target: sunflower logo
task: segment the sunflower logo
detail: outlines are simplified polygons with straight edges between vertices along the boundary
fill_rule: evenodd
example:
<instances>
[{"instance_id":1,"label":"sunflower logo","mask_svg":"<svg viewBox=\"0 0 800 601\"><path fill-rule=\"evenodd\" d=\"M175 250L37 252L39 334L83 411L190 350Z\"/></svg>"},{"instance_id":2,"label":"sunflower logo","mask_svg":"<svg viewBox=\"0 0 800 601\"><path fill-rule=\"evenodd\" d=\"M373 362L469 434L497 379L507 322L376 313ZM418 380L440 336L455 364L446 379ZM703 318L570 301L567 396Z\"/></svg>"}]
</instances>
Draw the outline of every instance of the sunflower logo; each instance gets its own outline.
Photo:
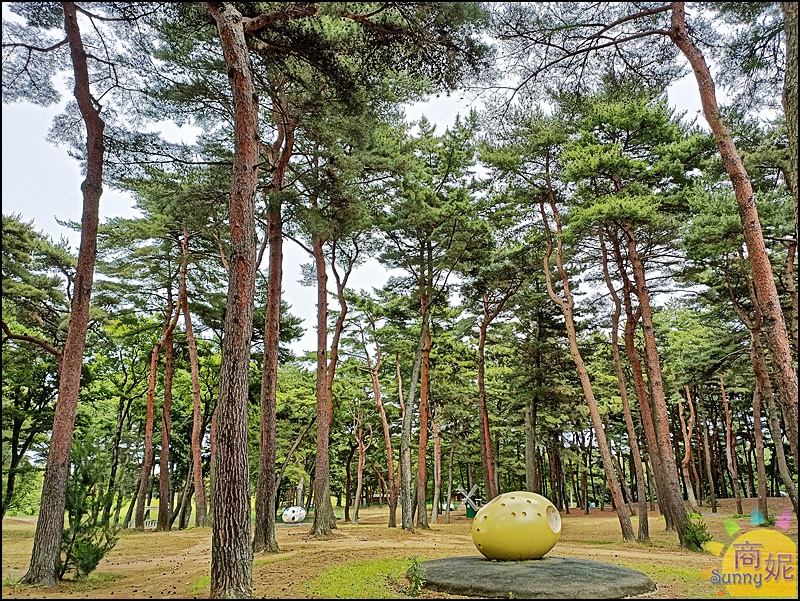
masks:
<instances>
[{"instance_id":1,"label":"sunflower logo","mask_svg":"<svg viewBox=\"0 0 800 601\"><path fill-rule=\"evenodd\" d=\"M740 534L726 546L722 543L711 541L704 543L703 548L722 559L722 567L709 570L708 575L712 584L722 584L725 588L718 591L718 596L725 596L725 589L731 597L756 598L762 597L798 599L798 562L797 547L789 537L777 530L764 528L766 521L759 510L755 509L751 515L751 529ZM791 510L787 510L776 520L775 527L785 532L789 530L792 514ZM732 539L742 528L732 518L726 518L724 524L727 533Z\"/></svg>"}]
</instances>

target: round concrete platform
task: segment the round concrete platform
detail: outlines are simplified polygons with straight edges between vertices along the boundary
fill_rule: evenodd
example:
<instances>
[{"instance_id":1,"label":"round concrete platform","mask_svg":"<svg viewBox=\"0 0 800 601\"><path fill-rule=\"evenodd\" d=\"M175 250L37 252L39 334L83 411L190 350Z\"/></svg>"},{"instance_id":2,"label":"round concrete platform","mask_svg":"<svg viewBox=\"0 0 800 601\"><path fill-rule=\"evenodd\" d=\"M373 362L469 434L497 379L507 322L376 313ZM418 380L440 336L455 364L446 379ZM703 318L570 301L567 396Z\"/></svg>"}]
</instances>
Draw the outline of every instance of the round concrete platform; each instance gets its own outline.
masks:
<instances>
[{"instance_id":1,"label":"round concrete platform","mask_svg":"<svg viewBox=\"0 0 800 601\"><path fill-rule=\"evenodd\" d=\"M493 561L480 556L468 556L426 561L420 563L425 572L425 588L446 593L475 597L506 598L571 599L605 599L629 597L646 593L655 590L656 586L647 576L635 570L608 563L569 558L547 556L539 560L517 561Z\"/></svg>"}]
</instances>

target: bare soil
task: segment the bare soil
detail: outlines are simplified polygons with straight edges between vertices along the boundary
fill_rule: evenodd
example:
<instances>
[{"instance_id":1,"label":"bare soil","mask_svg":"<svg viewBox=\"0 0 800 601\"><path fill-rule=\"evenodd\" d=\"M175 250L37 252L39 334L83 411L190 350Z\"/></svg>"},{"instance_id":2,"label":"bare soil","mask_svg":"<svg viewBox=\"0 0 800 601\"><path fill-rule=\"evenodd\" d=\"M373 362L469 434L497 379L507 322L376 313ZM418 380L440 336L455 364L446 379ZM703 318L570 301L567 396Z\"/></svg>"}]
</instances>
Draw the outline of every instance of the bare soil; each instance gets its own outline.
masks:
<instances>
[{"instance_id":1,"label":"bare soil","mask_svg":"<svg viewBox=\"0 0 800 601\"><path fill-rule=\"evenodd\" d=\"M93 598L116 599L207 598L209 594L208 576L211 562L211 530L207 528L167 532L146 532L123 531L117 544L88 579L81 582L65 581L52 589L15 585L27 570L33 539L36 518L4 518L2 526L2 598ZM321 597L308 586L310 580L327 569L358 561L385 559L423 560L479 554L471 539L471 519L466 518L464 510L452 512L450 524L432 524L430 530L410 531L386 528L388 509L384 506L361 508L358 526L339 521L332 537L320 540L309 537L309 524L278 525L276 533L281 553L255 556L253 572L253 597L272 599ZM574 509L568 514L562 512L562 536L550 555L604 561L641 570L657 583L658 590L647 596L651 598L706 598L726 595L719 586L709 583L711 570L721 566L721 558L709 553L698 553L679 548L675 534L665 532L663 517L650 513L651 542L645 545L623 542L616 514L607 510L592 509L589 515ZM710 509L705 507L703 519L714 540L726 545L733 540L724 527L735 510L734 500L722 499L718 515L710 515ZM769 501L770 513L777 516L792 507L787 498L776 498ZM797 519L793 513L787 535L797 544ZM407 582L394 582L395 598L406 598L402 591ZM742 532L751 528L749 518L734 519ZM450 595L423 591L422 598L454 598ZM744 499L744 512L749 512L756 507L756 499ZM639 518L633 518L635 530Z\"/></svg>"}]
</instances>

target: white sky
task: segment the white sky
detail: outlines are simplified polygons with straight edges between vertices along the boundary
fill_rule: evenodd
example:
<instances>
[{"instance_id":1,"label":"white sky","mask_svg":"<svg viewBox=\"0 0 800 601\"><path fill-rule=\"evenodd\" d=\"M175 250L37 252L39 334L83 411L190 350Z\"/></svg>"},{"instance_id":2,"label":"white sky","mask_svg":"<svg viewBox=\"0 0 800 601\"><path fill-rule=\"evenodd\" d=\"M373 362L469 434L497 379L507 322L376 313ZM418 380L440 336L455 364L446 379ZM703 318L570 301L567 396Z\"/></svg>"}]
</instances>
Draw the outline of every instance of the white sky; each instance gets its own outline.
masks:
<instances>
[{"instance_id":1,"label":"white sky","mask_svg":"<svg viewBox=\"0 0 800 601\"><path fill-rule=\"evenodd\" d=\"M68 156L66 148L53 145L45 140L52 119L63 105L45 108L28 103L2 104L2 214L18 213L25 221L34 221L34 229L48 233L55 241L63 236L69 240L76 255L80 236L75 232L59 225L55 219L80 221L82 205L80 186L82 179L79 163ZM314 330L316 307L314 290L299 285L300 265L311 261L310 257L294 243L287 240L284 245L284 298L291 307L291 312L304 319L305 335L291 346L298 355L316 348L316 340ZM437 126L437 132L442 132L453 123L457 113L466 114L471 106L455 93L449 97L443 96L410 106L406 112L408 120L418 120L423 114ZM699 95L694 78L691 74L669 89L670 104L681 110L686 110L689 118L695 116L699 108ZM101 223L111 217L133 217L137 215L130 195L106 188L100 202ZM370 289L383 286L389 277L388 272L373 258L351 276L350 286L354 289ZM190 142L193 138L192 129L170 127L165 134L173 141Z\"/></svg>"}]
</instances>

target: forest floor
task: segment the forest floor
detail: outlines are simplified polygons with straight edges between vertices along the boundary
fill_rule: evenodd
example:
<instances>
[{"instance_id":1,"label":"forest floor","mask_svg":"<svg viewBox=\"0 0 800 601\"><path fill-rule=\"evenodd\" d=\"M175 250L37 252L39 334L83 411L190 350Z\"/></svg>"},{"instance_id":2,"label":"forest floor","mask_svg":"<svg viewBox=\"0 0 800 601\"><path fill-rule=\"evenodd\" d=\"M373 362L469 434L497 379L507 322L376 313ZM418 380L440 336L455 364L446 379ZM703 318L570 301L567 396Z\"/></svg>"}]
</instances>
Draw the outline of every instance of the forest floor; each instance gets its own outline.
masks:
<instances>
[{"instance_id":1,"label":"forest floor","mask_svg":"<svg viewBox=\"0 0 800 601\"><path fill-rule=\"evenodd\" d=\"M276 526L280 554L254 556L253 595L257 598L409 598L405 593L409 584L404 575L413 558L421 561L440 558L479 555L471 539L471 521L460 509L451 513L451 524L433 524L429 530L411 532L387 528L387 507L361 507L358 526L339 521L332 537L320 541L309 537L310 524ZM207 528L159 532L122 531L118 543L88 578L82 581L65 581L51 589L16 585L27 569L33 541L36 518L5 518L2 522L2 598L88 598L121 599L208 598L211 555L211 530ZM648 575L659 587L646 598L705 598L727 596L721 585L710 583L711 570L721 567L721 557L680 549L675 535L664 531L664 519L651 513L649 520L651 542L645 545L623 542L615 512L592 509L589 516L574 508L570 514L562 513L563 525L561 539L549 555L602 561L637 569ZM713 540L728 546L738 535L752 528L748 516L733 520L742 530L728 535L735 506L733 499L722 499L718 514L713 516L707 506L701 512ZM770 514L777 516L791 508L788 498L769 499ZM781 529L797 544L797 517L792 514L788 530ZM457 598L423 589L418 598ZM363 581L371 573L372 588L364 588L363 582L348 588L348 581ZM756 499L744 499L745 515L756 507ZM633 517L634 529L638 528L638 518Z\"/></svg>"}]
</instances>

